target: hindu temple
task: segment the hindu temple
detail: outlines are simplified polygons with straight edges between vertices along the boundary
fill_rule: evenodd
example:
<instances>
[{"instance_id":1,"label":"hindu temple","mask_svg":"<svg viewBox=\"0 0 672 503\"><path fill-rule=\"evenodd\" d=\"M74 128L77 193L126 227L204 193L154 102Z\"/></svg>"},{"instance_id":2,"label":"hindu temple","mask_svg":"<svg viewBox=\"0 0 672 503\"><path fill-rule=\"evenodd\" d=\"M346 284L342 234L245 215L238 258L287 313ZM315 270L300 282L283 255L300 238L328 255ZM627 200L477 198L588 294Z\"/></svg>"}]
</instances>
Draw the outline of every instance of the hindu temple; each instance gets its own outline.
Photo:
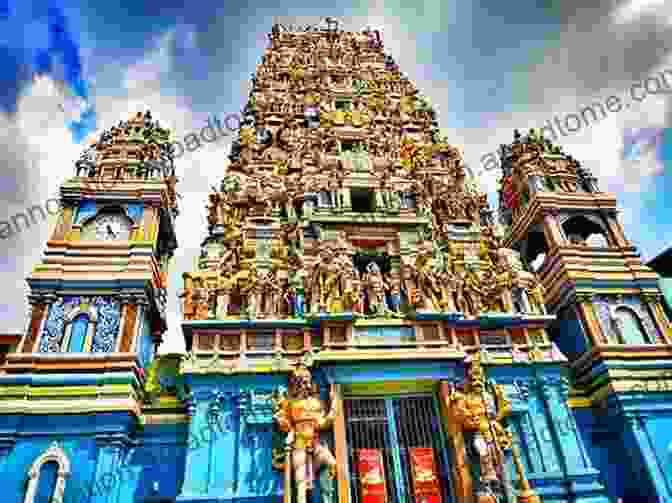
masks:
<instances>
[{"instance_id":1,"label":"hindu temple","mask_svg":"<svg viewBox=\"0 0 672 503\"><path fill-rule=\"evenodd\" d=\"M275 25L257 72L220 182L203 201L208 220L195 269L183 272L179 295L186 354L156 354L166 331L168 271L178 245L179 171L171 146L172 134L149 112L140 112L106 131L82 155L60 190L61 211L47 238L44 257L28 276L30 310L26 330L16 338L5 336L0 369L0 477L3 503L587 503L672 501L672 407L667 370L672 366L672 332L657 274L645 265L618 222L616 196L601 191L591 171L535 130L515 131L499 152L501 175L498 212L491 209L477 181L467 176L461 148L439 133L437 116L430 103L385 52L380 31L343 32L332 20L325 30L291 31Z\"/></svg>"}]
</instances>

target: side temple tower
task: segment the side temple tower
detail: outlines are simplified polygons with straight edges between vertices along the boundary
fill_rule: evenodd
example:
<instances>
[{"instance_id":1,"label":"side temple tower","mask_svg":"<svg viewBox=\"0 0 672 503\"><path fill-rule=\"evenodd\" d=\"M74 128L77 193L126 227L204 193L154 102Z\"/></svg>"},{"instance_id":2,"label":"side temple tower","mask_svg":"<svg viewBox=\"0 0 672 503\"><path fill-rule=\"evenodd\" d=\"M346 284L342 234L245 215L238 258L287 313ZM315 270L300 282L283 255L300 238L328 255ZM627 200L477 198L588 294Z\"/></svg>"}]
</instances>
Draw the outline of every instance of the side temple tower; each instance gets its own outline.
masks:
<instances>
[{"instance_id":1,"label":"side temple tower","mask_svg":"<svg viewBox=\"0 0 672 503\"><path fill-rule=\"evenodd\" d=\"M531 130L526 136L516 130L513 144L501 146L502 178L500 192L501 213L508 230L504 243L520 252L524 264L532 264L542 282L547 310L556 317L549 330L552 339L569 359L573 389L570 401L586 439L592 438L590 451L608 484L611 494L638 501L656 494L661 501L671 500L672 474L668 469L672 437L668 438L670 405L669 396L670 323L663 309L657 275L642 263L634 246L626 238L617 217L616 196L600 191L595 177L579 162L543 138L539 132ZM628 463L617 463L613 460L627 455Z\"/></svg>"}]
</instances>

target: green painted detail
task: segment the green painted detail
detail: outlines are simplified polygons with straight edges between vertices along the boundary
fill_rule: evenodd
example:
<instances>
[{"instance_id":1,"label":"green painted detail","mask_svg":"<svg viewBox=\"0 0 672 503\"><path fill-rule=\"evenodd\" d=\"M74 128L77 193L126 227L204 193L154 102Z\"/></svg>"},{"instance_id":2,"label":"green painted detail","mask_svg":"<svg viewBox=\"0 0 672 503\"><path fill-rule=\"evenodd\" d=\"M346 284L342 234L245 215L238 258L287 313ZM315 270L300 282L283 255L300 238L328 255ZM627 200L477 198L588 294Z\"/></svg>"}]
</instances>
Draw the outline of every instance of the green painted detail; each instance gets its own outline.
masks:
<instances>
[{"instance_id":1,"label":"green painted detail","mask_svg":"<svg viewBox=\"0 0 672 503\"><path fill-rule=\"evenodd\" d=\"M396 395L412 393L432 393L435 389L436 382L431 380L417 380L413 381L398 381L396 382L390 381L374 383L359 383L344 385L344 391L346 395L353 396L369 396L392 395Z\"/></svg>"},{"instance_id":2,"label":"green painted detail","mask_svg":"<svg viewBox=\"0 0 672 503\"><path fill-rule=\"evenodd\" d=\"M150 248L154 246L154 241L150 240L131 240L130 242L130 246L133 247L150 247Z\"/></svg>"},{"instance_id":3,"label":"green painted detail","mask_svg":"<svg viewBox=\"0 0 672 503\"><path fill-rule=\"evenodd\" d=\"M116 394L122 394L126 395L133 392L133 387L129 384L109 384L111 385L97 386L50 387L28 387L24 386L10 387L0 387L0 397L3 399L10 399L18 397L22 398L27 397L52 397L57 396L74 397L83 396L81 397Z\"/></svg>"},{"instance_id":4,"label":"green painted detail","mask_svg":"<svg viewBox=\"0 0 672 503\"><path fill-rule=\"evenodd\" d=\"M148 372L148 377L144 389L147 394L150 398L160 392L159 373L159 363L160 359L156 358L152 363Z\"/></svg>"},{"instance_id":5,"label":"green painted detail","mask_svg":"<svg viewBox=\"0 0 672 503\"><path fill-rule=\"evenodd\" d=\"M33 271L35 272L48 271L49 269L50 268L46 265L39 264L34 266Z\"/></svg>"}]
</instances>

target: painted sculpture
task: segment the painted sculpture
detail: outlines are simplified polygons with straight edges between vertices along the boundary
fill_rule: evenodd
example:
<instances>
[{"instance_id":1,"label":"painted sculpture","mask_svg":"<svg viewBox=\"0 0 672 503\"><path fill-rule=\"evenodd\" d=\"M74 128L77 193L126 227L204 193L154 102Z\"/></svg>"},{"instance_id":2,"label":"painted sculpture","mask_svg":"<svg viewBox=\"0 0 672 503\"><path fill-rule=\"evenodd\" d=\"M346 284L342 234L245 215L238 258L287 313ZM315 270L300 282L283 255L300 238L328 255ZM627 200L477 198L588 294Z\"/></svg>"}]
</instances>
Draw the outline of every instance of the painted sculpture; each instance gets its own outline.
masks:
<instances>
[{"instance_id":1,"label":"painted sculpture","mask_svg":"<svg viewBox=\"0 0 672 503\"><path fill-rule=\"evenodd\" d=\"M477 503L498 503L506 494L507 500L512 496L513 490L506 473L506 453L510 452L517 470L520 487L518 498L518 503L538 502L538 496L530 487L523 470L518 453L513 444L512 434L507 428L506 422L511 413L511 405L505 396L504 387L491 381L486 385L480 354L476 353L471 358L465 390L461 391L451 386L447 395L448 413L455 426L452 433L454 441L459 450L468 434L472 439L473 449L477 456L478 480L474 491ZM458 453L456 467L456 478L463 488L469 491L471 477L468 464L459 462L463 453Z\"/></svg>"},{"instance_id":2,"label":"painted sculpture","mask_svg":"<svg viewBox=\"0 0 672 503\"><path fill-rule=\"evenodd\" d=\"M288 450L284 468L286 472L285 485L286 503L291 492L292 485L296 488L295 495L297 503L307 503L307 491L313 488L315 470L324 467L326 475L320 478L320 491L323 503L335 503L333 481L336 477L336 462L332 453L320 440L319 432L331 427L337 414L334 389L330 394L331 408L326 413L324 403L316 396L317 388L313 384L310 370L301 363L292 372L290 376L287 396L279 399L276 406L275 419L280 430L288 434L286 441Z\"/></svg>"}]
</instances>

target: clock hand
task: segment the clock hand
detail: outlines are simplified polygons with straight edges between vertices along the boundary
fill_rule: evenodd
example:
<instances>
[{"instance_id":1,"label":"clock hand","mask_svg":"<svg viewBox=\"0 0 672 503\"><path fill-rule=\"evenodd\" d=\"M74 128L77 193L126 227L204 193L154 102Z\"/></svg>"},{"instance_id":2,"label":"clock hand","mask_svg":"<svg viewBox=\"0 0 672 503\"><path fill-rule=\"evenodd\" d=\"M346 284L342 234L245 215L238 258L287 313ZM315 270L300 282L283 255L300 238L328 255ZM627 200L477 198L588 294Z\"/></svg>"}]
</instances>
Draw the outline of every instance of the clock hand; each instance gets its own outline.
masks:
<instances>
[{"instance_id":1,"label":"clock hand","mask_svg":"<svg viewBox=\"0 0 672 503\"><path fill-rule=\"evenodd\" d=\"M116 238L116 234L113 231L110 224L107 224L107 227L108 235L110 235L115 238Z\"/></svg>"}]
</instances>

